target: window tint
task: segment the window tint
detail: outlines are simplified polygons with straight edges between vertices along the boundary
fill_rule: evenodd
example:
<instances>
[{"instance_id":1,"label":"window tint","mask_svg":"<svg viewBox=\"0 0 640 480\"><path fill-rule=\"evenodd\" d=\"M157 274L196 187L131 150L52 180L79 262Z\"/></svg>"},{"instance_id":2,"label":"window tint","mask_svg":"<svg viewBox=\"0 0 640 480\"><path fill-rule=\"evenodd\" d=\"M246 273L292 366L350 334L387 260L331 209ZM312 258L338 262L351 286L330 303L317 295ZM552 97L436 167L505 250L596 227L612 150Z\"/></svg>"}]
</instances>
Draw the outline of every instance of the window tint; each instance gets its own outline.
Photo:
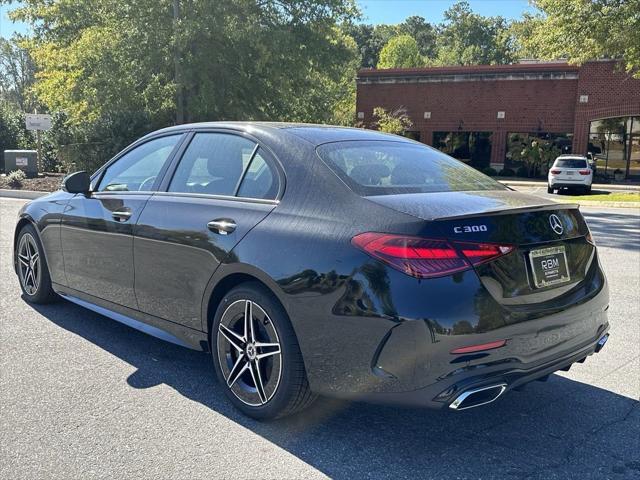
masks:
<instances>
[{"instance_id":1,"label":"window tint","mask_svg":"<svg viewBox=\"0 0 640 480\"><path fill-rule=\"evenodd\" d=\"M245 138L234 135L219 133L198 133L193 138L185 152L177 168L169 187L170 192L213 194L220 195L233 195L244 170L248 165L255 147L255 143Z\"/></svg>"},{"instance_id":2,"label":"window tint","mask_svg":"<svg viewBox=\"0 0 640 480\"><path fill-rule=\"evenodd\" d=\"M587 168L587 161L579 159L557 159L554 166L561 168Z\"/></svg>"},{"instance_id":3,"label":"window tint","mask_svg":"<svg viewBox=\"0 0 640 480\"><path fill-rule=\"evenodd\" d=\"M243 179L242 183L238 192L238 196L242 197L264 199L275 199L277 195L279 185L276 174L262 156L259 150L254 157Z\"/></svg>"},{"instance_id":4,"label":"window tint","mask_svg":"<svg viewBox=\"0 0 640 480\"><path fill-rule=\"evenodd\" d=\"M182 135L172 135L151 140L137 147L120 157L114 164L107 168L100 182L98 191L150 191L158 175L173 149Z\"/></svg>"},{"instance_id":5,"label":"window tint","mask_svg":"<svg viewBox=\"0 0 640 480\"><path fill-rule=\"evenodd\" d=\"M357 193L364 196L407 193L488 190L505 190L504 186L476 170L434 149L417 144L387 141L348 141L326 144L318 147L318 153L325 163Z\"/></svg>"}]
</instances>

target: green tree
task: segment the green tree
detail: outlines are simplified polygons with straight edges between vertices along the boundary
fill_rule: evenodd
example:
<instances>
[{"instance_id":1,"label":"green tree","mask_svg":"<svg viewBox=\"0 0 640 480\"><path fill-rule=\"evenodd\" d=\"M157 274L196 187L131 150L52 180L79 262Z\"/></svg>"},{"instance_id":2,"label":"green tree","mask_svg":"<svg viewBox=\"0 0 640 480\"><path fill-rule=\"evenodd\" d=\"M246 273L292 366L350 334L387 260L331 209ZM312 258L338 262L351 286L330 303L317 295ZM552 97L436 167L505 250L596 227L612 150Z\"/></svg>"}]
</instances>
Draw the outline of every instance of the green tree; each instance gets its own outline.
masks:
<instances>
[{"instance_id":1,"label":"green tree","mask_svg":"<svg viewBox=\"0 0 640 480\"><path fill-rule=\"evenodd\" d=\"M534 4L544 13L544 18L536 27L526 41L528 48L535 49L541 57L549 59L568 58L570 62L579 63L592 59L608 58L621 59L627 71L632 72L640 78L640 0L535 0Z\"/></svg>"},{"instance_id":2,"label":"green tree","mask_svg":"<svg viewBox=\"0 0 640 480\"><path fill-rule=\"evenodd\" d=\"M525 12L521 19L511 22L508 28L508 33L512 41L513 55L515 59L536 59L540 58L540 54L538 46L532 43L531 40L535 31L544 20L540 14L532 14Z\"/></svg>"},{"instance_id":3,"label":"green tree","mask_svg":"<svg viewBox=\"0 0 640 480\"><path fill-rule=\"evenodd\" d=\"M462 1L455 4L444 13L444 22L439 26L438 45L438 54L434 63L440 65L504 64L514 60L512 41L506 20L500 16L492 17L484 17L473 12L468 2Z\"/></svg>"},{"instance_id":4,"label":"green tree","mask_svg":"<svg viewBox=\"0 0 640 480\"><path fill-rule=\"evenodd\" d=\"M424 65L424 61L420 54L416 40L409 35L404 34L391 38L381 51L378 63L376 68L404 68L419 67Z\"/></svg>"},{"instance_id":5,"label":"green tree","mask_svg":"<svg viewBox=\"0 0 640 480\"><path fill-rule=\"evenodd\" d=\"M334 109L324 101L327 84L335 91L355 53L342 35L336 35L336 23L354 18L357 13L352 0L272 0L264 2L224 0L138 0L134 2L122 2L118 0L25 0L13 14L14 18L32 22L35 33L30 50L39 69L35 89L38 98L51 110L65 110L74 124L143 113L148 120L141 122L147 129L173 123L178 113L177 99L182 98L185 121L233 119L261 119L330 121Z\"/></svg>"},{"instance_id":6,"label":"green tree","mask_svg":"<svg viewBox=\"0 0 640 480\"><path fill-rule=\"evenodd\" d=\"M435 58L437 54L437 35L436 28L420 16L410 16L402 23L398 25L398 30L409 35L414 38L418 46L419 53L424 57L431 59Z\"/></svg>"},{"instance_id":7,"label":"green tree","mask_svg":"<svg viewBox=\"0 0 640 480\"><path fill-rule=\"evenodd\" d=\"M375 68L378 63L381 50L388 42L391 38L400 34L399 26L393 25L371 25L348 23L343 26L344 32L355 40L360 55L361 61L360 66L364 68Z\"/></svg>"},{"instance_id":8,"label":"green tree","mask_svg":"<svg viewBox=\"0 0 640 480\"><path fill-rule=\"evenodd\" d=\"M11 39L0 38L0 96L5 100L18 106L21 111L30 111L34 106L30 93L30 88L34 81L34 65L26 49L21 44L24 38L18 35L14 35Z\"/></svg>"},{"instance_id":9,"label":"green tree","mask_svg":"<svg viewBox=\"0 0 640 480\"><path fill-rule=\"evenodd\" d=\"M392 111L388 111L382 107L376 107L373 111L373 115L376 120L375 125L379 131L399 135L403 135L407 130L411 128L413 124L411 120L408 116L404 108L399 108Z\"/></svg>"}]
</instances>

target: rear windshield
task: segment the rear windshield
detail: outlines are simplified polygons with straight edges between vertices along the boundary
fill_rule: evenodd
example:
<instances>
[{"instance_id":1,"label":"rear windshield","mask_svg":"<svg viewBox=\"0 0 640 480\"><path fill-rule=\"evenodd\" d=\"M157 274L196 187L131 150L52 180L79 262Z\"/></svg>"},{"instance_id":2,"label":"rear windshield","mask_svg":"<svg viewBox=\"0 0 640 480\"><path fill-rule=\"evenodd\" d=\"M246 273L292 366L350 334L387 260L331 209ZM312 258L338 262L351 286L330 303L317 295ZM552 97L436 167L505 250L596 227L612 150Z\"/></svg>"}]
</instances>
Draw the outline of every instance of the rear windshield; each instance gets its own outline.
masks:
<instances>
[{"instance_id":1,"label":"rear windshield","mask_svg":"<svg viewBox=\"0 0 640 480\"><path fill-rule=\"evenodd\" d=\"M560 168L587 168L587 161L580 159L557 159L554 166Z\"/></svg>"},{"instance_id":2,"label":"rear windshield","mask_svg":"<svg viewBox=\"0 0 640 480\"><path fill-rule=\"evenodd\" d=\"M414 193L490 190L505 190L504 186L471 167L432 148L418 144L389 141L345 141L321 145L317 149L318 154L329 167L355 192L363 196Z\"/></svg>"}]
</instances>

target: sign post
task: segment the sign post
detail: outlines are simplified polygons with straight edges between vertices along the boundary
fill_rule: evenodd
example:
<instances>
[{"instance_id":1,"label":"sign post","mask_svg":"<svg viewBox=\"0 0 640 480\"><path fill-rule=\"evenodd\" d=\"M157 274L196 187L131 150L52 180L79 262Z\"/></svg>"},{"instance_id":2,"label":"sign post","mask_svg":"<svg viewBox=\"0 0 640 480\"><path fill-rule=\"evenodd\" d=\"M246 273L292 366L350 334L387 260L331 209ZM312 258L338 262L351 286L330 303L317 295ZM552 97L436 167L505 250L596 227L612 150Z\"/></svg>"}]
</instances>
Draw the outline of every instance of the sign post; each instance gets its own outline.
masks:
<instances>
[{"instance_id":1,"label":"sign post","mask_svg":"<svg viewBox=\"0 0 640 480\"><path fill-rule=\"evenodd\" d=\"M40 132L50 130L52 127L52 119L51 115L45 114L37 114L37 110L34 114L25 114L26 130L36 131L37 147L37 157L38 171L42 170L41 143L41 136Z\"/></svg>"}]
</instances>

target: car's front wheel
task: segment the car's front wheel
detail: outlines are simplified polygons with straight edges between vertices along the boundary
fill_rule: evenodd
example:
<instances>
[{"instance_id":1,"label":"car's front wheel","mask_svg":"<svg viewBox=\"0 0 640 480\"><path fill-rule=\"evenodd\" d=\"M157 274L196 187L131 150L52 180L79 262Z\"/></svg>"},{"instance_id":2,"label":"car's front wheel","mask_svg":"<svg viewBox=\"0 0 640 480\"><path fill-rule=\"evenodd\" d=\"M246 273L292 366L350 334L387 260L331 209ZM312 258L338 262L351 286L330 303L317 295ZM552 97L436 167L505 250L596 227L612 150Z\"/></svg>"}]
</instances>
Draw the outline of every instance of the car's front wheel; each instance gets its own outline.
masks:
<instances>
[{"instance_id":1,"label":"car's front wheel","mask_svg":"<svg viewBox=\"0 0 640 480\"><path fill-rule=\"evenodd\" d=\"M289 415L308 406L315 398L309 387L302 357L295 334L285 311L273 294L260 284L251 282L232 289L222 300L216 312L211 331L212 354L217 376L231 402L245 414L257 419L270 419Z\"/></svg>"},{"instance_id":2,"label":"car's front wheel","mask_svg":"<svg viewBox=\"0 0 640 480\"><path fill-rule=\"evenodd\" d=\"M25 298L29 303L43 304L48 303L56 299L56 295L52 288L47 262L38 236L33 226L29 225L25 225L20 232L17 241L17 250L16 255L18 275L21 288Z\"/></svg>"}]
</instances>

